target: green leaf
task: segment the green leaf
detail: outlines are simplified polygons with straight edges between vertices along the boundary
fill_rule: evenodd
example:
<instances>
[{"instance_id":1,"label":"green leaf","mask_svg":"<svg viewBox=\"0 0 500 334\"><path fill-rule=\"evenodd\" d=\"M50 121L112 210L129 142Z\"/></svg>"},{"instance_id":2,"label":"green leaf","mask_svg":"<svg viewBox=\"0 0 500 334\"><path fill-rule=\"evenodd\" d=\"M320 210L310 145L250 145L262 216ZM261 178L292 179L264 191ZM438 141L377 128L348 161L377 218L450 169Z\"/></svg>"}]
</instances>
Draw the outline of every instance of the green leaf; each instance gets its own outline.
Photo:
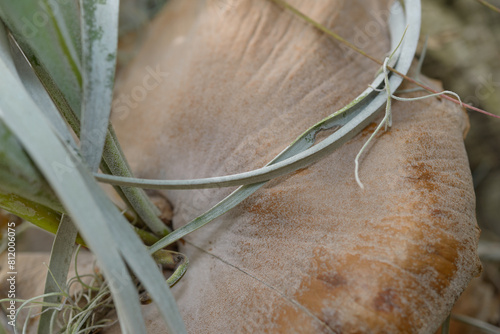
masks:
<instances>
[{"instance_id":1,"label":"green leaf","mask_svg":"<svg viewBox=\"0 0 500 334\"><path fill-rule=\"evenodd\" d=\"M0 190L4 195L11 194L15 194L58 211L63 211L62 207L57 198L42 176L26 154L16 138L6 127L4 123L0 120ZM14 62L10 54L8 47L0 48L0 57L6 61L9 67L14 68ZM0 34L0 43L7 46L8 42L5 34Z\"/></svg>"},{"instance_id":2,"label":"green leaf","mask_svg":"<svg viewBox=\"0 0 500 334\"><path fill-rule=\"evenodd\" d=\"M35 225L45 230L54 234L57 232L61 215L61 213L42 205L31 201L21 196L13 194L5 194L0 191L0 207L16 215L25 220L29 221Z\"/></svg>"},{"instance_id":3,"label":"green leaf","mask_svg":"<svg viewBox=\"0 0 500 334\"><path fill-rule=\"evenodd\" d=\"M79 112L81 101L81 87L82 83L81 72L81 49L79 19L77 4L73 1L41 0L43 1L28 0L22 1L0 0L0 17L6 24L34 67L40 67L50 74L55 83L61 90L72 109Z\"/></svg>"},{"instance_id":4,"label":"green leaf","mask_svg":"<svg viewBox=\"0 0 500 334\"><path fill-rule=\"evenodd\" d=\"M12 132L11 132L0 119L0 192L6 195L10 194L20 196L33 202L35 202L60 212L65 211L49 185L28 156Z\"/></svg>"},{"instance_id":5,"label":"green leaf","mask_svg":"<svg viewBox=\"0 0 500 334\"><path fill-rule=\"evenodd\" d=\"M0 83L0 118L13 133L19 134L18 140L52 187L98 260L112 292L123 332L132 333L146 333L139 305L137 291L128 271L128 266L132 269L156 302L166 322L166 326L170 333L186 333L185 328L171 293L155 263L131 227L95 181L90 172L66 144L61 141L43 114L27 93L16 74L11 62L0 59L0 72L2 76ZM57 163L68 167L63 172L56 168ZM5 43L0 43L0 48L9 48Z\"/></svg>"},{"instance_id":6,"label":"green leaf","mask_svg":"<svg viewBox=\"0 0 500 334\"><path fill-rule=\"evenodd\" d=\"M62 140L70 145L77 151L77 146L68 127L51 98L38 78L27 60L15 41L10 39L13 59L19 76L25 88L34 101L44 113L51 123L54 126Z\"/></svg>"},{"instance_id":7,"label":"green leaf","mask_svg":"<svg viewBox=\"0 0 500 334\"><path fill-rule=\"evenodd\" d=\"M49 265L49 272L46 278L46 281L44 294L49 294L53 292L62 292L66 291L66 287L65 287L73 253L75 249L75 242L78 232L68 216L63 216L52 247ZM42 314L39 321L38 332L40 334L50 333L50 322L54 309L48 311L46 307L42 309ZM59 294L43 298L45 303L60 303L62 298Z\"/></svg>"},{"instance_id":8,"label":"green leaf","mask_svg":"<svg viewBox=\"0 0 500 334\"><path fill-rule=\"evenodd\" d=\"M93 171L97 171L101 161L102 153L107 132L112 99L116 61L118 30L119 1L93 0L80 0L82 29L83 63L83 93L81 133L80 137L81 143L82 156Z\"/></svg>"},{"instance_id":9,"label":"green leaf","mask_svg":"<svg viewBox=\"0 0 500 334\"><path fill-rule=\"evenodd\" d=\"M82 102L82 85L80 25L79 11L75 1L57 1L53 0L33 1L20 1L0 0L0 17L5 21L35 72L57 107L75 133L80 137L80 114ZM168 234L168 229L158 217L157 209L153 206L144 192L140 189L123 187L119 192L123 193L127 200L138 215L155 234L162 236ZM132 175L118 144L112 132L108 131L104 153L106 169L117 175L131 177ZM103 133L102 127L107 123L107 119L90 117L86 119L98 124L98 128L91 129L93 125L88 123L86 132L92 135L97 134L95 141L90 139L88 135L84 135L87 142L91 141L97 144L94 156L97 161ZM110 65L115 61L106 53L104 68L95 69L88 78L105 77L104 83L108 83L102 95L110 94L112 83L109 78L114 70ZM107 3L98 1L111 9L118 5L116 1ZM92 103L99 103L98 95ZM90 95L90 91L95 88L91 88L85 93ZM90 145L84 144L85 151ZM92 110L91 105L87 105L87 109ZM96 64L102 58L97 57ZM109 108L104 111L109 113Z\"/></svg>"}]
</instances>

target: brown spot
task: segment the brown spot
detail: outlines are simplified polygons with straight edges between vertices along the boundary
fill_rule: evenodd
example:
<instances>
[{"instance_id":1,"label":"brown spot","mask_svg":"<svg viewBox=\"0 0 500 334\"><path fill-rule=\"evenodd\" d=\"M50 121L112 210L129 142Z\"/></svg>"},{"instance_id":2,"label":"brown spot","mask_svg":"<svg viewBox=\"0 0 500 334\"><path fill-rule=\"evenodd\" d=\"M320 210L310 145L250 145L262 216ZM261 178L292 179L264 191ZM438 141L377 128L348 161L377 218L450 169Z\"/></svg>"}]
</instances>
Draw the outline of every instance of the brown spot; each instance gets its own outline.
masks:
<instances>
[{"instance_id":1,"label":"brown spot","mask_svg":"<svg viewBox=\"0 0 500 334\"><path fill-rule=\"evenodd\" d=\"M362 130L361 136L364 137L371 135L375 130L378 125L374 122L372 122L366 127Z\"/></svg>"},{"instance_id":2,"label":"brown spot","mask_svg":"<svg viewBox=\"0 0 500 334\"><path fill-rule=\"evenodd\" d=\"M400 311L401 309L397 302L398 298L397 293L392 289L388 288L380 292L374 300L374 306L377 311L382 312L392 312L395 310Z\"/></svg>"},{"instance_id":3,"label":"brown spot","mask_svg":"<svg viewBox=\"0 0 500 334\"><path fill-rule=\"evenodd\" d=\"M443 217L443 213L442 210L438 209L435 209L431 211L431 216L438 218L439 218Z\"/></svg>"},{"instance_id":4,"label":"brown spot","mask_svg":"<svg viewBox=\"0 0 500 334\"><path fill-rule=\"evenodd\" d=\"M401 259L398 258L394 260L394 264L412 274L415 280L428 287L428 291L420 292L422 295L434 291L439 295L443 294L450 284L450 278L457 272L457 266L455 262L459 255L460 243L454 238L447 233L435 228L422 224L418 226L420 233L414 240L420 239L422 241L408 246L407 254L412 254L412 256L407 258ZM431 235L433 240L426 240Z\"/></svg>"},{"instance_id":5,"label":"brown spot","mask_svg":"<svg viewBox=\"0 0 500 334\"><path fill-rule=\"evenodd\" d=\"M430 192L437 190L435 179L434 181L436 172L428 165L424 163L417 163L409 166L410 170L410 174L407 178L412 181L416 182L424 189Z\"/></svg>"},{"instance_id":6,"label":"brown spot","mask_svg":"<svg viewBox=\"0 0 500 334\"><path fill-rule=\"evenodd\" d=\"M248 212L253 213L260 216L260 217L264 217L269 216L269 217L278 218L282 216L283 212L283 208L281 208L279 202L270 200L269 202L256 201L251 205L244 207ZM257 224L260 222L256 221L255 223Z\"/></svg>"},{"instance_id":7,"label":"brown spot","mask_svg":"<svg viewBox=\"0 0 500 334\"><path fill-rule=\"evenodd\" d=\"M335 288L339 286L346 285L347 281L344 277L339 274L332 272L323 272L318 275L317 279L321 281L330 286Z\"/></svg>"},{"instance_id":8,"label":"brown spot","mask_svg":"<svg viewBox=\"0 0 500 334\"><path fill-rule=\"evenodd\" d=\"M307 168L302 168L297 170L290 175L306 175L312 172L311 171L310 169L306 167Z\"/></svg>"}]
</instances>

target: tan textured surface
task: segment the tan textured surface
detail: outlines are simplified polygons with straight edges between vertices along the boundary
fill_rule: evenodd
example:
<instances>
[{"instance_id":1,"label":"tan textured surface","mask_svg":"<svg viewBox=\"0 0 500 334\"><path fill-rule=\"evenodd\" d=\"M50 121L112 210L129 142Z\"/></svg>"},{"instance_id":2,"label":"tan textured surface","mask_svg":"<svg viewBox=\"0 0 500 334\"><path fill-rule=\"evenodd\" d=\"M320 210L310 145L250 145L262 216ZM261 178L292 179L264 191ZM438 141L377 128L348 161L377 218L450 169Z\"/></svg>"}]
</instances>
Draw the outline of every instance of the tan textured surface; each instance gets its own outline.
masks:
<instances>
[{"instance_id":1,"label":"tan textured surface","mask_svg":"<svg viewBox=\"0 0 500 334\"><path fill-rule=\"evenodd\" d=\"M181 249L190 259L190 270L173 290L190 333L399 333L403 332L430 333L435 330L480 266L475 253L478 231L474 216L474 196L462 138L467 122L465 114L451 103L430 99L420 102L394 103L394 124L392 130L379 136L362 160L361 178L366 188L363 192L354 181L354 158L374 126L370 127L329 157L310 167L273 181L232 211L186 238L190 243L181 244ZM143 86L148 66L169 73L160 85L147 91L147 97L133 99L134 108L115 109L114 123L129 160L139 177L181 179L212 176L244 171L263 166L308 127L347 103L360 93L372 79L377 66L358 55L348 54L333 41L266 0L210 1L183 0L172 2L157 19L141 53L124 74L118 94L131 94ZM372 15L387 9L388 1L292 1L298 7L381 60L388 49L388 32ZM179 227L222 199L231 189L193 191L165 191L174 208L174 226ZM150 333L164 333L161 321L152 306L145 306Z\"/></svg>"}]
</instances>

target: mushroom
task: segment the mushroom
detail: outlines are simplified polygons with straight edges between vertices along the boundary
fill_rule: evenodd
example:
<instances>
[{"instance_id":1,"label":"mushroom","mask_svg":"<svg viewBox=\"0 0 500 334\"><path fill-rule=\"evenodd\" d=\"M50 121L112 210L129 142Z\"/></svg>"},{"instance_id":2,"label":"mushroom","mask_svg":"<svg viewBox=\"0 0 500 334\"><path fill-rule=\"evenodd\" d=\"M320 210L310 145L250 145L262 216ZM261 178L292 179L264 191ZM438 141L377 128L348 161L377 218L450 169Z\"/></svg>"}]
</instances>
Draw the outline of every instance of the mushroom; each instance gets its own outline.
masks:
<instances>
[{"instance_id":1,"label":"mushroom","mask_svg":"<svg viewBox=\"0 0 500 334\"><path fill-rule=\"evenodd\" d=\"M475 199L463 139L469 123L465 111L445 100L433 99L393 103L393 128L379 134L361 159L360 175L366 189L359 188L354 177L354 158L374 128L374 123L329 156L311 166L272 180L230 212L184 238L178 247L190 260L189 270L173 290L189 333L433 333L445 319L458 297L481 268L476 252L479 231L474 214ZM231 174L262 167L306 129L349 102L365 89L380 66L349 50L269 0L172 0L155 20L139 54L121 76L116 94L113 122L126 155L136 175L146 178L185 179ZM380 60L390 48L386 21L390 1L294 1L290 3ZM173 225L178 229L220 201L234 189L162 190L174 207ZM164 333L163 324L154 307L146 304L144 310L150 333Z\"/></svg>"}]
</instances>

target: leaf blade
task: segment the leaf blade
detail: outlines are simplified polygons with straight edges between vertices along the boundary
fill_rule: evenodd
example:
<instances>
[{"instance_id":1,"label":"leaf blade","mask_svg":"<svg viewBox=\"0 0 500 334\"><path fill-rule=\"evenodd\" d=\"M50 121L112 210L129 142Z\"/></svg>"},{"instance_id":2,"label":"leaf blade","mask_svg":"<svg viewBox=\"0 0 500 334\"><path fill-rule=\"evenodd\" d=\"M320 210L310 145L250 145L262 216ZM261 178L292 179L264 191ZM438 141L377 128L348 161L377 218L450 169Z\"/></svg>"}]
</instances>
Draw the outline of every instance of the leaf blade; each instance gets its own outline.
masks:
<instances>
[{"instance_id":1,"label":"leaf blade","mask_svg":"<svg viewBox=\"0 0 500 334\"><path fill-rule=\"evenodd\" d=\"M93 171L97 170L100 163L107 133L112 99L116 61L118 30L118 8L119 2L94 0L85 1L80 0L81 11L83 56L83 90L81 134L81 149L84 159Z\"/></svg>"}]
</instances>

